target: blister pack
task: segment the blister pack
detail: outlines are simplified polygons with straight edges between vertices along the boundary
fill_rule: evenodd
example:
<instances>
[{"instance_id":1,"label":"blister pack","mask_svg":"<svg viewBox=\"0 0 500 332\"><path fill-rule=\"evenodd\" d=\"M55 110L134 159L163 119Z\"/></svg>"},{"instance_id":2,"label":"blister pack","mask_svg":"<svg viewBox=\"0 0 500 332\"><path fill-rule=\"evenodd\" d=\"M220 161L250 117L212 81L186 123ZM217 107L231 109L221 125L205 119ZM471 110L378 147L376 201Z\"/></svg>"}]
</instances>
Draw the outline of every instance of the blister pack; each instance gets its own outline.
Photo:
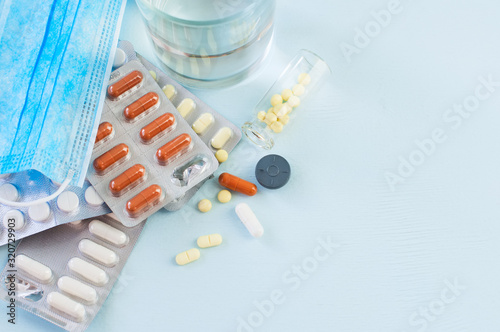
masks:
<instances>
[{"instance_id":1,"label":"blister pack","mask_svg":"<svg viewBox=\"0 0 500 332\"><path fill-rule=\"evenodd\" d=\"M55 226L78 220L94 217L110 213L111 211L87 180L82 187L68 186L57 198L51 201L27 207L13 207L0 204L0 246L5 244L9 241L19 240L23 238L40 232ZM53 182L41 173L35 170L30 170L11 174L4 174L0 176L0 196L4 199L11 201L27 202L49 196L58 190L59 184Z\"/></svg>"},{"instance_id":2,"label":"blister pack","mask_svg":"<svg viewBox=\"0 0 500 332\"><path fill-rule=\"evenodd\" d=\"M157 67L140 55L136 53L131 43L127 41L119 41L118 48L124 51L128 60L131 61L138 59L148 70L154 72L157 84L161 87L164 93L173 105L177 108L184 119L198 135L214 154L219 150L225 150L228 154L232 151L241 139L242 135L240 129L193 94ZM164 207L170 211L175 211L179 209L192 198L201 186L200 184Z\"/></svg>"},{"instance_id":3,"label":"blister pack","mask_svg":"<svg viewBox=\"0 0 500 332\"><path fill-rule=\"evenodd\" d=\"M144 222L132 228L125 227L115 220L105 216L62 225L22 240L14 251L9 249L9 259L0 276L0 297L10 303L14 302L18 306L44 319L69 331L84 331L90 324L104 303L126 262L144 226Z\"/></svg>"},{"instance_id":4,"label":"blister pack","mask_svg":"<svg viewBox=\"0 0 500 332\"><path fill-rule=\"evenodd\" d=\"M182 118L178 111L172 105L146 68L138 61L130 61L112 73L105 104L87 177L100 195L124 225L130 227L134 226L211 175L218 167L217 160L212 152Z\"/></svg>"}]
</instances>

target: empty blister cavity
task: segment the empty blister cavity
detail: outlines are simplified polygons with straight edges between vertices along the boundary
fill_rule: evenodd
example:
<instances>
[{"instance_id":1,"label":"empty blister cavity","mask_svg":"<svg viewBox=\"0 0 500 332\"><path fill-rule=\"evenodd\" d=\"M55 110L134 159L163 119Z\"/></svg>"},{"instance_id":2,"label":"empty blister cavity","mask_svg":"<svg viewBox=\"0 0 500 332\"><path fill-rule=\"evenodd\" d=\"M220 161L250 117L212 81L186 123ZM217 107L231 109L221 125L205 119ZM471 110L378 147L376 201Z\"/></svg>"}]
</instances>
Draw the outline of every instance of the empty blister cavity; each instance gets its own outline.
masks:
<instances>
[{"instance_id":1,"label":"empty blister cavity","mask_svg":"<svg viewBox=\"0 0 500 332\"><path fill-rule=\"evenodd\" d=\"M89 230L91 234L104 241L117 247L123 247L128 243L129 239L127 235L123 232L99 220L94 220L89 223Z\"/></svg>"},{"instance_id":2,"label":"empty blister cavity","mask_svg":"<svg viewBox=\"0 0 500 332\"><path fill-rule=\"evenodd\" d=\"M103 286L109 281L109 277L105 271L98 267L77 257L69 259L68 266L69 270L74 273L78 276L97 286Z\"/></svg>"},{"instance_id":3,"label":"empty blister cavity","mask_svg":"<svg viewBox=\"0 0 500 332\"><path fill-rule=\"evenodd\" d=\"M88 304L92 304L96 303L98 298L97 293L95 289L85 284L80 281L73 278L66 276L62 276L64 277L59 278L57 282L58 287L62 292L74 297Z\"/></svg>"},{"instance_id":4,"label":"empty blister cavity","mask_svg":"<svg viewBox=\"0 0 500 332\"><path fill-rule=\"evenodd\" d=\"M16 209L14 209L7 212L6 212L3 218L3 226L7 229L11 228L17 231L21 230L24 226L25 224L25 220L24 216L22 212Z\"/></svg>"},{"instance_id":5,"label":"empty blister cavity","mask_svg":"<svg viewBox=\"0 0 500 332\"><path fill-rule=\"evenodd\" d=\"M172 182L179 186L188 186L189 182L201 174L205 169L208 163L208 158L199 155L194 158L185 164L176 168L172 175Z\"/></svg>"},{"instance_id":6,"label":"empty blister cavity","mask_svg":"<svg viewBox=\"0 0 500 332\"><path fill-rule=\"evenodd\" d=\"M129 168L109 182L109 188L111 192L114 196L120 196L125 192L131 189L144 180L146 175L146 170L144 166L140 164L136 164Z\"/></svg>"},{"instance_id":7,"label":"empty blister cavity","mask_svg":"<svg viewBox=\"0 0 500 332\"><path fill-rule=\"evenodd\" d=\"M185 119L192 113L196 106L196 105L193 99L189 98L186 98L181 101L181 102L177 107L177 109L182 117Z\"/></svg>"},{"instance_id":8,"label":"empty blister cavity","mask_svg":"<svg viewBox=\"0 0 500 332\"><path fill-rule=\"evenodd\" d=\"M75 213L78 209L80 203L79 200L78 196L74 192L70 191L65 191L58 196L57 201L57 207L62 211L66 213Z\"/></svg>"},{"instance_id":9,"label":"empty blister cavity","mask_svg":"<svg viewBox=\"0 0 500 332\"><path fill-rule=\"evenodd\" d=\"M85 200L87 203L88 204L95 207L100 206L105 202L92 186L89 186L86 190L84 196Z\"/></svg>"},{"instance_id":10,"label":"empty blister cavity","mask_svg":"<svg viewBox=\"0 0 500 332\"><path fill-rule=\"evenodd\" d=\"M214 116L210 113L206 112L208 113L204 113L198 117L198 119L193 123L192 127L195 132L199 135L201 135L207 131L213 124L215 120Z\"/></svg>"},{"instance_id":11,"label":"empty blister cavity","mask_svg":"<svg viewBox=\"0 0 500 332\"><path fill-rule=\"evenodd\" d=\"M19 199L19 192L17 188L13 185L9 183L6 183L0 186L0 198L10 201L18 201Z\"/></svg>"},{"instance_id":12,"label":"empty blister cavity","mask_svg":"<svg viewBox=\"0 0 500 332\"><path fill-rule=\"evenodd\" d=\"M219 149L223 148L225 144L229 141L233 133L232 130L228 127L223 127L214 135L211 141L212 148Z\"/></svg>"},{"instance_id":13,"label":"empty blister cavity","mask_svg":"<svg viewBox=\"0 0 500 332\"><path fill-rule=\"evenodd\" d=\"M240 220L244 225L252 236L256 237L260 237L263 235L264 231L263 227L250 207L245 203L240 203L235 207L235 211L238 216Z\"/></svg>"},{"instance_id":14,"label":"empty blister cavity","mask_svg":"<svg viewBox=\"0 0 500 332\"><path fill-rule=\"evenodd\" d=\"M58 292L52 292L47 295L47 303L53 308L63 313L69 317L73 320L77 322L82 322L85 316L86 312L84 307L81 303L77 302L66 296Z\"/></svg>"},{"instance_id":15,"label":"empty blister cavity","mask_svg":"<svg viewBox=\"0 0 500 332\"><path fill-rule=\"evenodd\" d=\"M143 75L140 71L136 70L130 73L122 78L118 81L108 86L108 94L111 99L117 99L124 96L126 92L127 94L138 88L143 80Z\"/></svg>"},{"instance_id":16,"label":"empty blister cavity","mask_svg":"<svg viewBox=\"0 0 500 332\"><path fill-rule=\"evenodd\" d=\"M48 203L42 203L29 207L28 211L28 215L31 219L32 220L36 222L43 222L48 220L50 216L51 209Z\"/></svg>"},{"instance_id":17,"label":"empty blister cavity","mask_svg":"<svg viewBox=\"0 0 500 332\"><path fill-rule=\"evenodd\" d=\"M34 279L43 283L48 283L52 281L53 277L53 273L51 269L45 265L31 258L24 255L18 255L16 258L16 267Z\"/></svg>"},{"instance_id":18,"label":"empty blister cavity","mask_svg":"<svg viewBox=\"0 0 500 332\"><path fill-rule=\"evenodd\" d=\"M92 241L87 239L82 239L79 244L78 247L81 253L85 256L105 266L110 267L115 266L118 262L118 257L115 252L103 246Z\"/></svg>"},{"instance_id":19,"label":"empty blister cavity","mask_svg":"<svg viewBox=\"0 0 500 332\"><path fill-rule=\"evenodd\" d=\"M159 106L159 96L154 92L149 92L135 101L124 109L123 114L126 120L130 122L136 121L138 119L142 117Z\"/></svg>"}]
</instances>

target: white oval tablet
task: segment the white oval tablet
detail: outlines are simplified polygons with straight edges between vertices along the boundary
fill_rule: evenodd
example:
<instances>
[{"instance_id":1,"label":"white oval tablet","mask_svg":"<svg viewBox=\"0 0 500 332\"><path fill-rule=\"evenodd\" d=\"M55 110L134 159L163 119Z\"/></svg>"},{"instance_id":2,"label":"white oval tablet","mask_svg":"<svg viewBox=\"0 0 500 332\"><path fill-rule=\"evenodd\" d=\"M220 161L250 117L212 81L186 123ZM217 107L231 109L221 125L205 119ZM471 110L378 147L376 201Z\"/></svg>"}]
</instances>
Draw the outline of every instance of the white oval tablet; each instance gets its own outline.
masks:
<instances>
[{"instance_id":1,"label":"white oval tablet","mask_svg":"<svg viewBox=\"0 0 500 332\"><path fill-rule=\"evenodd\" d=\"M0 186L0 197L4 199L5 200L14 201L18 201L19 197L19 193L17 188L13 185L9 183L6 183Z\"/></svg>"},{"instance_id":2,"label":"white oval tablet","mask_svg":"<svg viewBox=\"0 0 500 332\"><path fill-rule=\"evenodd\" d=\"M93 304L97 302L97 293L95 289L77 280L67 276L63 276L58 280L57 284L59 289L63 292L78 298L84 301L89 304Z\"/></svg>"},{"instance_id":3,"label":"white oval tablet","mask_svg":"<svg viewBox=\"0 0 500 332\"><path fill-rule=\"evenodd\" d=\"M249 206L245 203L239 203L235 208L236 213L241 221L245 226L252 236L256 237L260 237L263 235L264 231L262 226L253 212Z\"/></svg>"},{"instance_id":4,"label":"white oval tablet","mask_svg":"<svg viewBox=\"0 0 500 332\"><path fill-rule=\"evenodd\" d=\"M3 224L6 229L11 228L12 228L17 231L23 228L25 223L24 216L22 212L18 210L8 210L10 211L6 212L3 218Z\"/></svg>"},{"instance_id":5,"label":"white oval tablet","mask_svg":"<svg viewBox=\"0 0 500 332\"><path fill-rule=\"evenodd\" d=\"M101 206L104 202L104 201L92 186L90 186L86 189L85 194L85 200L89 205L94 206Z\"/></svg>"},{"instance_id":6,"label":"white oval tablet","mask_svg":"<svg viewBox=\"0 0 500 332\"><path fill-rule=\"evenodd\" d=\"M126 54L121 48L117 48L115 54L114 60L113 63L113 67L115 68L123 66L125 64L126 60L127 59Z\"/></svg>"},{"instance_id":7,"label":"white oval tablet","mask_svg":"<svg viewBox=\"0 0 500 332\"><path fill-rule=\"evenodd\" d=\"M16 258L16 267L43 283L48 283L52 280L53 274L51 269L35 260L28 257L24 255L17 255Z\"/></svg>"},{"instance_id":8,"label":"white oval tablet","mask_svg":"<svg viewBox=\"0 0 500 332\"><path fill-rule=\"evenodd\" d=\"M79 322L83 321L86 312L84 306L80 303L79 303L60 293L56 292L52 292L47 295L47 303L52 307L66 314L71 317L74 321Z\"/></svg>"},{"instance_id":9,"label":"white oval tablet","mask_svg":"<svg viewBox=\"0 0 500 332\"><path fill-rule=\"evenodd\" d=\"M66 191L62 193L58 197L57 201L57 205L60 210L67 213L71 213L76 211L78 209L79 205L79 199L75 192L70 191Z\"/></svg>"},{"instance_id":10,"label":"white oval tablet","mask_svg":"<svg viewBox=\"0 0 500 332\"><path fill-rule=\"evenodd\" d=\"M68 265L69 270L86 280L93 284L97 286L103 286L110 280L106 272L100 268L77 257L75 257L69 260Z\"/></svg>"},{"instance_id":11,"label":"white oval tablet","mask_svg":"<svg viewBox=\"0 0 500 332\"><path fill-rule=\"evenodd\" d=\"M96 261L97 262L108 267L115 266L118 261L118 257L115 252L109 249L90 240L86 239L82 239L79 243L78 247L81 253L85 256Z\"/></svg>"},{"instance_id":12,"label":"white oval tablet","mask_svg":"<svg viewBox=\"0 0 500 332\"><path fill-rule=\"evenodd\" d=\"M28 212L29 217L34 221L37 222L41 222L45 221L49 218L50 214L50 207L48 203L43 203L29 207Z\"/></svg>"},{"instance_id":13,"label":"white oval tablet","mask_svg":"<svg viewBox=\"0 0 500 332\"><path fill-rule=\"evenodd\" d=\"M124 247L128 242L128 236L123 232L99 220L94 220L89 223L89 229L90 233L100 239L118 247Z\"/></svg>"}]
</instances>

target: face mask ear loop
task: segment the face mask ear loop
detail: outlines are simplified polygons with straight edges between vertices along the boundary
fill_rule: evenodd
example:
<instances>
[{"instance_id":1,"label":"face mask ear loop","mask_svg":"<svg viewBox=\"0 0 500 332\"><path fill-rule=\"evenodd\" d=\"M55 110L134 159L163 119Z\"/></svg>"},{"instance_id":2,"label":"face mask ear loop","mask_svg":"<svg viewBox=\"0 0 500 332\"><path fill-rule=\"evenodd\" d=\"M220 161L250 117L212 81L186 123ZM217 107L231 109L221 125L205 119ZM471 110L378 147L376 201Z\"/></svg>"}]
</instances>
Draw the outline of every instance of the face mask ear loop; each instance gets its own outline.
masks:
<instances>
[{"instance_id":1,"label":"face mask ear loop","mask_svg":"<svg viewBox=\"0 0 500 332\"><path fill-rule=\"evenodd\" d=\"M43 198L32 201L21 202L17 202L6 200L0 197L0 204L1 204L13 207L27 207L40 204L45 203L54 199L58 197L68 186L73 177L75 171L71 170L70 170L67 177L63 182L56 192L55 192L51 195Z\"/></svg>"}]
</instances>

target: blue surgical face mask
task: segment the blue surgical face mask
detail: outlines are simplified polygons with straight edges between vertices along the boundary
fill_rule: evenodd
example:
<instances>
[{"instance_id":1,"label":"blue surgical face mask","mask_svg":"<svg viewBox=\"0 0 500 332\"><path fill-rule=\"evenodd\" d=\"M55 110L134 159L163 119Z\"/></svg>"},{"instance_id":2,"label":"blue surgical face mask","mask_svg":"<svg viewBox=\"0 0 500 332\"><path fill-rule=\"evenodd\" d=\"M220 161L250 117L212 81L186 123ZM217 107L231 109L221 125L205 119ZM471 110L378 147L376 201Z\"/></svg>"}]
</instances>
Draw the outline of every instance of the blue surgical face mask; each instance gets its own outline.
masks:
<instances>
[{"instance_id":1,"label":"blue surgical face mask","mask_svg":"<svg viewBox=\"0 0 500 332\"><path fill-rule=\"evenodd\" d=\"M0 77L2 83L0 89L0 173L11 173L29 169L36 169L59 183L73 174L71 184L82 185L89 162L111 68L126 0L107 0L103 1L89 0L0 0Z\"/></svg>"}]
</instances>

